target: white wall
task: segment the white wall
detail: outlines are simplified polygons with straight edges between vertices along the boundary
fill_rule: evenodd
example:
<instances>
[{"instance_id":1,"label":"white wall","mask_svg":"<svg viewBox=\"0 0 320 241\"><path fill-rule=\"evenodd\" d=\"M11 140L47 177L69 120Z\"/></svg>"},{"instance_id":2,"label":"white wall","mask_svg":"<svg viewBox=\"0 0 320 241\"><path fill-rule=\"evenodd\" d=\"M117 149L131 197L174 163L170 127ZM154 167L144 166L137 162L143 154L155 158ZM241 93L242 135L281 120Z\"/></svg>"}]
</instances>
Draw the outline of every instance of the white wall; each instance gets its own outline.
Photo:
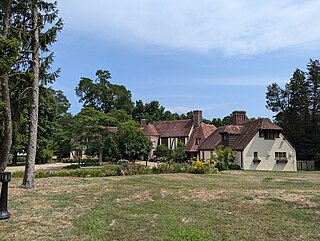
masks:
<instances>
[{"instance_id":1,"label":"white wall","mask_svg":"<svg viewBox=\"0 0 320 241\"><path fill-rule=\"evenodd\" d=\"M275 140L266 140L260 137L258 132L243 151L243 170L263 170L286 171L297 171L296 154L295 149L291 145L284 137L281 133L279 138L275 138ZM287 163L281 163L277 164L275 157L275 152L286 152L288 161ZM257 164L253 163L254 152L258 152L258 158L262 161ZM241 158L241 153L239 157L237 154L237 163Z\"/></svg>"},{"instance_id":2,"label":"white wall","mask_svg":"<svg viewBox=\"0 0 320 241\"><path fill-rule=\"evenodd\" d=\"M215 155L215 153L212 149L212 151L205 150L207 151L200 151L198 155L198 159L203 160L210 159L211 157L211 155Z\"/></svg>"},{"instance_id":3,"label":"white wall","mask_svg":"<svg viewBox=\"0 0 320 241\"><path fill-rule=\"evenodd\" d=\"M152 144L152 148L148 156L149 159L152 159L154 155L154 153L156 150L158 143L159 137L157 136L148 136L148 137L150 140Z\"/></svg>"},{"instance_id":4,"label":"white wall","mask_svg":"<svg viewBox=\"0 0 320 241\"><path fill-rule=\"evenodd\" d=\"M71 160L78 159L80 157L81 159L86 158L88 157L85 155L85 151L83 150L82 149L82 154L83 155L79 156L76 155L76 151L77 152L81 151L81 150L76 150L78 151L74 150L70 152L70 158Z\"/></svg>"},{"instance_id":5,"label":"white wall","mask_svg":"<svg viewBox=\"0 0 320 241\"><path fill-rule=\"evenodd\" d=\"M236 154L235 158L234 163L235 164L239 165L241 168L241 152L238 151Z\"/></svg>"},{"instance_id":6,"label":"white wall","mask_svg":"<svg viewBox=\"0 0 320 241\"><path fill-rule=\"evenodd\" d=\"M281 133L279 138L275 138L275 140L266 140L263 138L259 138L259 134L258 132L243 151L243 165L242 169L247 170L259 170L282 171L297 171L296 156L295 150L287 140L286 141L284 137ZM275 152L286 152L288 161L287 163L281 163L277 164L275 157ZM197 154L199 159L204 160L211 157L211 151L201 151ZM237 151L234 164L241 166L241 151ZM258 156L261 162L257 164L253 163L254 152L258 152Z\"/></svg>"}]
</instances>

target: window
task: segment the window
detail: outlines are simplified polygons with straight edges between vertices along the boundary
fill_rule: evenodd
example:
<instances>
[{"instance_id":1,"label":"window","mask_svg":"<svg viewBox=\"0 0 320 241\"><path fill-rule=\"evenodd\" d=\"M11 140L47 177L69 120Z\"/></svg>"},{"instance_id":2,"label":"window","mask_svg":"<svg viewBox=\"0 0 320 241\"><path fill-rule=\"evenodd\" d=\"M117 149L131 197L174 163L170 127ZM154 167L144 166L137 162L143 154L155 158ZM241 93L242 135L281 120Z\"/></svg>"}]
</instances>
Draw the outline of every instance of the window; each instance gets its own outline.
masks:
<instances>
[{"instance_id":1,"label":"window","mask_svg":"<svg viewBox=\"0 0 320 241\"><path fill-rule=\"evenodd\" d=\"M202 139L198 138L197 138L195 142L195 145L199 145L200 144L200 140Z\"/></svg>"},{"instance_id":2,"label":"window","mask_svg":"<svg viewBox=\"0 0 320 241\"><path fill-rule=\"evenodd\" d=\"M223 134L222 136L222 140L228 140L228 135L227 134Z\"/></svg>"},{"instance_id":3,"label":"window","mask_svg":"<svg viewBox=\"0 0 320 241\"><path fill-rule=\"evenodd\" d=\"M258 152L254 152L253 155L254 156L253 159L253 163L258 164L261 162L261 161L258 156Z\"/></svg>"},{"instance_id":4,"label":"window","mask_svg":"<svg viewBox=\"0 0 320 241\"><path fill-rule=\"evenodd\" d=\"M82 157L82 150L75 150L75 157Z\"/></svg>"},{"instance_id":5,"label":"window","mask_svg":"<svg viewBox=\"0 0 320 241\"><path fill-rule=\"evenodd\" d=\"M287 152L275 152L275 158L278 159L286 159L287 158L286 153Z\"/></svg>"},{"instance_id":6,"label":"window","mask_svg":"<svg viewBox=\"0 0 320 241\"><path fill-rule=\"evenodd\" d=\"M280 133L279 131L267 130L260 130L259 132L259 136L260 138L264 138L266 140L274 140L275 138L279 138Z\"/></svg>"},{"instance_id":7,"label":"window","mask_svg":"<svg viewBox=\"0 0 320 241\"><path fill-rule=\"evenodd\" d=\"M167 146L168 146L168 138L161 138L161 144Z\"/></svg>"}]
</instances>

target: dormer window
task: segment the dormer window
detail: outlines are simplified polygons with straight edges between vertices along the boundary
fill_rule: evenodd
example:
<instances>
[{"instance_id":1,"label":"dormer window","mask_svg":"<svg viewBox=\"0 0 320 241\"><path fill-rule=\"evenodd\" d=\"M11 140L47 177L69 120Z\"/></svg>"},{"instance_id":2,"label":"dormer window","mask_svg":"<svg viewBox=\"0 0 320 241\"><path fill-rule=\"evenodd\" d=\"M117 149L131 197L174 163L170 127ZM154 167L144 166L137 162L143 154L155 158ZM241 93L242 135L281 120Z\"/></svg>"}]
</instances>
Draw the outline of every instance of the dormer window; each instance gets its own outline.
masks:
<instances>
[{"instance_id":1,"label":"dormer window","mask_svg":"<svg viewBox=\"0 0 320 241\"><path fill-rule=\"evenodd\" d=\"M222 140L227 141L228 139L228 135L227 134L223 134L222 136Z\"/></svg>"},{"instance_id":2,"label":"dormer window","mask_svg":"<svg viewBox=\"0 0 320 241\"><path fill-rule=\"evenodd\" d=\"M269 130L260 130L259 132L259 136L260 138L264 138L266 140L274 140L275 138L279 138L280 132L281 131Z\"/></svg>"},{"instance_id":3,"label":"dormer window","mask_svg":"<svg viewBox=\"0 0 320 241\"><path fill-rule=\"evenodd\" d=\"M201 138L197 138L195 142L195 145L199 145L201 140Z\"/></svg>"}]
</instances>

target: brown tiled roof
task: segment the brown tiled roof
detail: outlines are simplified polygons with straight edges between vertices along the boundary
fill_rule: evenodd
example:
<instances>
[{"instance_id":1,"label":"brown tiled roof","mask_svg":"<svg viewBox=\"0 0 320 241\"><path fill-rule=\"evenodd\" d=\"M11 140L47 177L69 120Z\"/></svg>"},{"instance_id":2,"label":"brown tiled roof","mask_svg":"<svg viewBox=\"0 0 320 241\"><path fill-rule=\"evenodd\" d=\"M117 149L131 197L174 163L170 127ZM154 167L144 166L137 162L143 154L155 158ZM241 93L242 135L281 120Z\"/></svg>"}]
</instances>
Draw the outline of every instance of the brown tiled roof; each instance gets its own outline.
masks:
<instances>
[{"instance_id":1,"label":"brown tiled roof","mask_svg":"<svg viewBox=\"0 0 320 241\"><path fill-rule=\"evenodd\" d=\"M193 125L193 121L191 120L178 120L174 121L160 121L154 122L154 125L160 137L187 137L191 131Z\"/></svg>"},{"instance_id":2,"label":"brown tiled roof","mask_svg":"<svg viewBox=\"0 0 320 241\"><path fill-rule=\"evenodd\" d=\"M225 126L217 128L217 129L211 134L200 144L199 149L200 150L212 150L217 146L221 144L222 140L221 134L222 132L223 134Z\"/></svg>"},{"instance_id":3,"label":"brown tiled roof","mask_svg":"<svg viewBox=\"0 0 320 241\"><path fill-rule=\"evenodd\" d=\"M159 136L159 132L158 134L157 130L153 124L148 124L144 129L143 127L143 131L144 135L149 136Z\"/></svg>"},{"instance_id":4,"label":"brown tiled roof","mask_svg":"<svg viewBox=\"0 0 320 241\"><path fill-rule=\"evenodd\" d=\"M262 118L261 121L262 119L262 123L260 129L265 130L278 130L282 131L283 129L277 125L271 122L271 120L267 118Z\"/></svg>"},{"instance_id":5,"label":"brown tiled roof","mask_svg":"<svg viewBox=\"0 0 320 241\"><path fill-rule=\"evenodd\" d=\"M200 144L199 150L212 150L218 145L222 144L222 138L221 133L227 133L233 135L239 135L239 136L233 145L233 149L238 150L243 150L249 143L259 130L275 130L282 131L282 128L274 124L267 118L263 118L252 121L246 122L243 126L235 125L224 126L220 127L209 136L205 141Z\"/></svg>"},{"instance_id":6,"label":"brown tiled roof","mask_svg":"<svg viewBox=\"0 0 320 241\"><path fill-rule=\"evenodd\" d=\"M217 129L214 125L210 125L202 123L201 125L193 130L189 140L188 141L186 145L185 150L188 152L194 152L198 151L199 146L207 137ZM197 144L196 146L196 140L200 138L200 142L198 146Z\"/></svg>"},{"instance_id":7,"label":"brown tiled roof","mask_svg":"<svg viewBox=\"0 0 320 241\"><path fill-rule=\"evenodd\" d=\"M240 136L241 132L241 129L244 127L240 125L226 125L228 126L223 126L223 128L221 132L222 133L234 134L235 135L239 134Z\"/></svg>"},{"instance_id":8,"label":"brown tiled roof","mask_svg":"<svg viewBox=\"0 0 320 241\"><path fill-rule=\"evenodd\" d=\"M243 150L249 143L259 130L277 130L282 131L282 128L274 124L267 118L261 118L256 120L245 123L240 135L236 141L233 146L233 149L238 150Z\"/></svg>"}]
</instances>

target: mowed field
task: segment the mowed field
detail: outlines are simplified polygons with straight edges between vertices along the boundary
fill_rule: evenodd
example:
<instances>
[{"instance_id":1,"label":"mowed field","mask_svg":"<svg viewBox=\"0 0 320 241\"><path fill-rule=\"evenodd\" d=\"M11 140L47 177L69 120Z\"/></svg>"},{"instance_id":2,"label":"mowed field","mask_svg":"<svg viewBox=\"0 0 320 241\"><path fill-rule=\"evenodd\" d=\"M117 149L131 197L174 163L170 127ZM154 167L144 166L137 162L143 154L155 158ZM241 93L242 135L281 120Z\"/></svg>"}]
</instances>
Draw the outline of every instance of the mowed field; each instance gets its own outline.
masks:
<instances>
[{"instance_id":1,"label":"mowed field","mask_svg":"<svg viewBox=\"0 0 320 241\"><path fill-rule=\"evenodd\" d=\"M12 219L0 221L0 240L320 240L320 172L300 172L296 173L276 172L227 171L223 173L212 175L178 174L131 176L99 178L52 178L36 179L36 188L28 191L19 188L22 179L15 179L10 183L9 198L9 210L12 214Z\"/></svg>"}]
</instances>

